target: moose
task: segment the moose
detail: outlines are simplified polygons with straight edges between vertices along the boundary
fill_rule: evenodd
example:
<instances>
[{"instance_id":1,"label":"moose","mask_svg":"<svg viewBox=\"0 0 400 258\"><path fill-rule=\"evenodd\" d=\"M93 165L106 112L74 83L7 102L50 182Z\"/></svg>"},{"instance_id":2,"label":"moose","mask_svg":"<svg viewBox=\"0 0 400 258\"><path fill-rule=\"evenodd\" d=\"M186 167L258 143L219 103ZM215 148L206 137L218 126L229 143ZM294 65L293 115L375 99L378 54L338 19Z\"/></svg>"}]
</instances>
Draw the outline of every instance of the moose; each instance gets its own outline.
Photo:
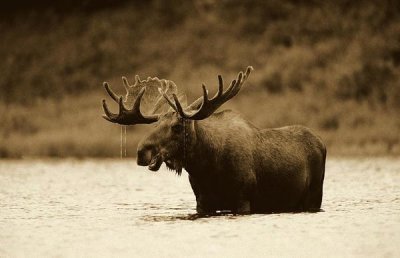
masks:
<instances>
[{"instance_id":1,"label":"moose","mask_svg":"<svg viewBox=\"0 0 400 258\"><path fill-rule=\"evenodd\" d=\"M325 169L326 148L322 140L307 128L302 126L290 126L268 129L259 129L236 113L230 110L216 112L224 103L236 96L248 78L253 69L250 65L245 72L240 72L225 91L222 76L218 75L218 92L210 99L206 87L203 83L203 95L191 104L185 107L175 93L169 94L160 88L160 95L169 106L169 111L161 113L144 115L140 110L141 100L146 90L145 87L138 89L139 78L132 87L123 76L127 91L134 89L138 92L131 109L125 106L122 96L118 97L110 88L108 84L104 83L106 91L119 105L119 113L115 114L110 111L103 99L104 118L110 122L126 125L157 123L155 129L139 143L137 151L137 165L146 166L152 171L158 171L163 162L170 169L180 175L183 168L187 171L190 183L197 202L196 210L198 214L215 214L221 211L227 211L236 214L283 212L318 211L321 207Z\"/></svg>"}]
</instances>

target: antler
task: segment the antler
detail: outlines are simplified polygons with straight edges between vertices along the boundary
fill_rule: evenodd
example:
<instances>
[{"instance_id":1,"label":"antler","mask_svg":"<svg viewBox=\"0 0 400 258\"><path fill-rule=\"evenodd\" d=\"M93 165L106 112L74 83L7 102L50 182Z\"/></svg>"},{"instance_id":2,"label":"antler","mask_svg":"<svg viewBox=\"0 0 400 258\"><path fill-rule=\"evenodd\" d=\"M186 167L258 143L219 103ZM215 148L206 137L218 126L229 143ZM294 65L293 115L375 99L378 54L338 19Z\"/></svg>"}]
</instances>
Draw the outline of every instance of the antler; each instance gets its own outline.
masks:
<instances>
[{"instance_id":1,"label":"antler","mask_svg":"<svg viewBox=\"0 0 400 258\"><path fill-rule=\"evenodd\" d=\"M166 98L171 107L175 109L179 114L182 118L194 120L201 120L206 118L213 114L220 106L235 96L240 90L243 84L246 80L250 74L253 69L253 66L248 66L245 73L239 72L237 80L233 80L227 90L224 93L223 86L223 80L221 75L218 75L219 86L218 91L215 96L211 99L208 98L208 91L205 85L202 85L203 91L203 96L196 100L191 105L186 108L189 112L184 111L181 104L177 98L176 94L173 94L174 104L164 92L163 94L164 98ZM201 102L201 107L197 108L200 104Z\"/></svg>"},{"instance_id":2,"label":"antler","mask_svg":"<svg viewBox=\"0 0 400 258\"><path fill-rule=\"evenodd\" d=\"M103 99L103 107L105 114L103 118L111 122L120 124L124 125L145 124L149 124L158 121L159 117L158 115L154 115L148 116L141 114L140 108L141 100L145 92L146 88L144 87L142 88L137 96L136 100L134 102L132 109L127 109L123 103L123 99L122 96L118 97L110 88L107 82L104 82L104 86L107 92L111 97L115 101L119 104L119 113L115 114L109 111L105 99ZM130 86L126 78L124 76L122 79L125 87L128 92Z\"/></svg>"}]
</instances>

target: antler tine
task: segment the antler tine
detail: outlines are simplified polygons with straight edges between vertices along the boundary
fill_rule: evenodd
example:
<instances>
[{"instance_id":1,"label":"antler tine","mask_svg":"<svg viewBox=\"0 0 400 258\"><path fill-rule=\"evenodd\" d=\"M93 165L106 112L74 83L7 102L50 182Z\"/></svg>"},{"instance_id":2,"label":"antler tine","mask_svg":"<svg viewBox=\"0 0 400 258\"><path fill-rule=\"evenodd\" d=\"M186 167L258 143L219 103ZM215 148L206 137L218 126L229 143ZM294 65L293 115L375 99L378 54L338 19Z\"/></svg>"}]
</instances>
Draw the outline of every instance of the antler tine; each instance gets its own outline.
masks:
<instances>
[{"instance_id":1,"label":"antler tine","mask_svg":"<svg viewBox=\"0 0 400 258\"><path fill-rule=\"evenodd\" d=\"M174 101L176 106L176 112L182 115L183 114L185 114L183 110L182 106L177 97L176 94L173 94ZM183 118L187 118L188 117L182 116Z\"/></svg>"},{"instance_id":2,"label":"antler tine","mask_svg":"<svg viewBox=\"0 0 400 258\"><path fill-rule=\"evenodd\" d=\"M241 71L238 76L237 80L233 80L230 86L225 93L225 97L230 99L231 98L237 94L240 91L242 84L243 73Z\"/></svg>"},{"instance_id":3,"label":"antler tine","mask_svg":"<svg viewBox=\"0 0 400 258\"><path fill-rule=\"evenodd\" d=\"M212 99L208 99L208 92L204 84L202 85L203 91L203 97L197 100L191 104L188 108L190 113L186 113L183 109L176 95L173 95L175 104L176 105L172 104L168 97L166 98L171 106L176 108L175 110L179 113L181 117L188 119L197 120L201 120L206 118L211 115L223 104L232 98L240 91L241 87L248 77L253 69L251 66L247 67L247 68L245 73L239 72L237 79L232 81L228 88L224 93L223 88L223 83L222 76L218 75L219 86L218 91ZM196 110L192 111L191 109L198 106L201 99L202 101L200 107Z\"/></svg>"},{"instance_id":4,"label":"antler tine","mask_svg":"<svg viewBox=\"0 0 400 258\"><path fill-rule=\"evenodd\" d=\"M104 82L103 85L107 92L110 96L115 102L118 102L119 97L111 90L109 84L106 82Z\"/></svg>"},{"instance_id":5,"label":"antler tine","mask_svg":"<svg viewBox=\"0 0 400 258\"><path fill-rule=\"evenodd\" d=\"M111 121L110 119L117 117L115 116L117 115L111 112L110 111L107 106L106 101L107 100L103 99L102 104L103 109L105 113L106 114L102 116L105 118L107 118L107 120Z\"/></svg>"},{"instance_id":6,"label":"antler tine","mask_svg":"<svg viewBox=\"0 0 400 258\"><path fill-rule=\"evenodd\" d=\"M129 90L132 86L131 87L126 77L123 76L122 79L124 86L127 92L129 92Z\"/></svg>"},{"instance_id":7,"label":"antler tine","mask_svg":"<svg viewBox=\"0 0 400 258\"><path fill-rule=\"evenodd\" d=\"M223 93L223 79L221 75L218 75L219 86L218 91L215 97L214 98L220 97Z\"/></svg>"},{"instance_id":8,"label":"antler tine","mask_svg":"<svg viewBox=\"0 0 400 258\"><path fill-rule=\"evenodd\" d=\"M170 99L166 93L160 88L158 88L158 90L160 93L172 108L177 112L178 112L177 107ZM173 95L175 95L174 93ZM179 104L180 106L180 103Z\"/></svg>"},{"instance_id":9,"label":"antler tine","mask_svg":"<svg viewBox=\"0 0 400 258\"><path fill-rule=\"evenodd\" d=\"M143 87L140 91L135 101L133 106L132 111L136 111L140 114L141 114L140 109L141 100L145 92L146 88L147 87Z\"/></svg>"},{"instance_id":10,"label":"antler tine","mask_svg":"<svg viewBox=\"0 0 400 258\"><path fill-rule=\"evenodd\" d=\"M248 66L246 70L245 77L246 79L254 69L252 66Z\"/></svg>"},{"instance_id":11,"label":"antler tine","mask_svg":"<svg viewBox=\"0 0 400 258\"><path fill-rule=\"evenodd\" d=\"M105 89L109 94L119 105L119 113L117 114L112 113L108 108L105 100L103 100L103 108L105 115L103 115L103 118L111 122L125 125L144 124L149 124L158 121L159 117L158 115L146 116L141 113L140 108L141 100L145 92L146 88L144 87L141 89L135 101L132 109L128 110L124 105L123 100L123 96L119 97L113 92L112 92L107 83L104 83ZM129 84L125 77L123 77L123 81L126 88Z\"/></svg>"},{"instance_id":12,"label":"antler tine","mask_svg":"<svg viewBox=\"0 0 400 258\"><path fill-rule=\"evenodd\" d=\"M231 96L233 94L231 94L234 88L238 86L236 85L238 85L236 80L233 80L227 90L224 92L222 97L227 98Z\"/></svg>"},{"instance_id":13,"label":"antler tine","mask_svg":"<svg viewBox=\"0 0 400 258\"><path fill-rule=\"evenodd\" d=\"M141 82L139 75L135 75L135 85L136 85Z\"/></svg>"},{"instance_id":14,"label":"antler tine","mask_svg":"<svg viewBox=\"0 0 400 258\"><path fill-rule=\"evenodd\" d=\"M208 90L207 90L205 85L203 84L202 83L203 95L203 102L207 102L209 101L208 96Z\"/></svg>"},{"instance_id":15,"label":"antler tine","mask_svg":"<svg viewBox=\"0 0 400 258\"><path fill-rule=\"evenodd\" d=\"M119 112L120 114L126 111L127 111L127 110L124 105L123 102L123 100L122 95L119 99L118 104L119 102Z\"/></svg>"}]
</instances>

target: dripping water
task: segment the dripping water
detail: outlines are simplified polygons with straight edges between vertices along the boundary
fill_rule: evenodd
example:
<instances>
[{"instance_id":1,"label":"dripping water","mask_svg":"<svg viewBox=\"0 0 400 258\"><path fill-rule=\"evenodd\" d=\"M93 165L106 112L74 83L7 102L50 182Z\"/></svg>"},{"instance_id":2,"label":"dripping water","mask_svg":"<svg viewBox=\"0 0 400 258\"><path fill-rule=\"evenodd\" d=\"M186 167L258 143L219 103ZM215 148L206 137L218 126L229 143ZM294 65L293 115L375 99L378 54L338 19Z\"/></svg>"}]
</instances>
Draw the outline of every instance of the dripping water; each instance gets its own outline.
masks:
<instances>
[{"instance_id":1,"label":"dripping water","mask_svg":"<svg viewBox=\"0 0 400 258\"><path fill-rule=\"evenodd\" d=\"M121 124L120 129L121 129L120 132L120 157L122 160L123 146L123 127Z\"/></svg>"},{"instance_id":2,"label":"dripping water","mask_svg":"<svg viewBox=\"0 0 400 258\"><path fill-rule=\"evenodd\" d=\"M121 125L120 138L120 156L121 160L122 158L127 156L127 151L126 147L127 143L126 138L126 134L127 130L125 125Z\"/></svg>"},{"instance_id":3,"label":"dripping water","mask_svg":"<svg viewBox=\"0 0 400 258\"><path fill-rule=\"evenodd\" d=\"M124 125L123 128L124 126L124 157L127 157L127 126Z\"/></svg>"}]
</instances>

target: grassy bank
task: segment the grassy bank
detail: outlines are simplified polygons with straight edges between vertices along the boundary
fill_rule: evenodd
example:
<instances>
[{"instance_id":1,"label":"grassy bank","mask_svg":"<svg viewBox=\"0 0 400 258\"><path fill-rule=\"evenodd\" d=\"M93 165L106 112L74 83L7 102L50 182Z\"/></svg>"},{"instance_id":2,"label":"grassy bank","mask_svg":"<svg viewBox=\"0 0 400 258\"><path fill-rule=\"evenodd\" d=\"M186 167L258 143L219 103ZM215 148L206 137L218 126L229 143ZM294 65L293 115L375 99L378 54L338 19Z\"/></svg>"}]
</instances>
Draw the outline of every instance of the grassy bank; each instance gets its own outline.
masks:
<instances>
[{"instance_id":1,"label":"grassy bank","mask_svg":"<svg viewBox=\"0 0 400 258\"><path fill-rule=\"evenodd\" d=\"M396 119L397 113L392 113L386 110L371 108L368 104L361 105L353 101L344 102L339 105L326 102L316 102L321 96L310 95L302 93L292 92L277 95L273 95L263 92L253 92L250 82L240 96L226 106L244 115L250 121L260 128L275 127L293 124L302 124L311 127L326 142L330 155L400 155L400 121ZM9 158L32 157L118 157L120 153L120 136L121 130L119 126L108 122L101 118L101 108L100 99L104 97L103 93L93 93L76 97L66 97L60 101L51 99L39 101L28 108L17 105L1 106L0 109L4 116L6 123L1 129L2 141L0 148L0 156ZM127 132L127 153L129 157L135 157L137 144L153 125L129 126ZM112 108L116 110L116 103Z\"/></svg>"},{"instance_id":2,"label":"grassy bank","mask_svg":"<svg viewBox=\"0 0 400 258\"><path fill-rule=\"evenodd\" d=\"M252 64L256 70L241 94L225 106L244 114L251 122L260 127L274 127L292 124L302 124L313 128L327 143L330 153L339 155L362 154L398 155L400 151L400 33L400 5L395 1L374 2L332 1L319 5L311 1L251 1L149 1L145 3L122 1L108 7L105 0L101 8L89 10L71 9L62 13L56 8L16 10L15 14L1 18L2 41L0 53L4 58L0 65L2 79L0 83L0 157L52 156L57 157L111 157L119 155L120 128L102 120L100 102L106 95L101 86L103 81L110 81L113 88L122 93L120 76L125 75L132 79L137 74L171 79L193 99L201 94L200 84L204 81L210 89L216 89L216 75L221 74L229 81L238 71ZM136 144L148 129L145 125L128 128L128 155L135 155Z\"/></svg>"}]
</instances>

